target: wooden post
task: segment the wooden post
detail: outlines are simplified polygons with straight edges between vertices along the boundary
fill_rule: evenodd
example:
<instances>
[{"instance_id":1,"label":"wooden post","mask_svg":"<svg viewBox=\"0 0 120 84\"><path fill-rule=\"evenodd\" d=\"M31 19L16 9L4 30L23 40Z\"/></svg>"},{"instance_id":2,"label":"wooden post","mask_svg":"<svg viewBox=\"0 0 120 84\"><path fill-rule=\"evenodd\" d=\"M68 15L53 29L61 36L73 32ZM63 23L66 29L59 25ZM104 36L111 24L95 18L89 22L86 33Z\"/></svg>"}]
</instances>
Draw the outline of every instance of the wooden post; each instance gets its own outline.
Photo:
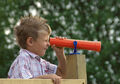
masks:
<instances>
[{"instance_id":1,"label":"wooden post","mask_svg":"<svg viewBox=\"0 0 120 84\"><path fill-rule=\"evenodd\" d=\"M87 84L87 80L86 67L86 62L85 55L81 55L77 54L75 55L68 55L66 56L67 60L67 68L66 75L66 79L85 79L85 84Z\"/></svg>"}]
</instances>

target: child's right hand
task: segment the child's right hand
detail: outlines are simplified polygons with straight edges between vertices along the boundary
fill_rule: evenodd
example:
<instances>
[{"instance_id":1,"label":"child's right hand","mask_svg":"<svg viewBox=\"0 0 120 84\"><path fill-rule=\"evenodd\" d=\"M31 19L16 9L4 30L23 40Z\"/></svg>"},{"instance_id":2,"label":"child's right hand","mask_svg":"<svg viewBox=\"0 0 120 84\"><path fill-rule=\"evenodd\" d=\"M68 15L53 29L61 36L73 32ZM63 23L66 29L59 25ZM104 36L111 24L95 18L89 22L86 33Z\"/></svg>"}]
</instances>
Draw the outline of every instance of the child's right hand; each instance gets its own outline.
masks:
<instances>
[{"instance_id":1,"label":"child's right hand","mask_svg":"<svg viewBox=\"0 0 120 84\"><path fill-rule=\"evenodd\" d=\"M48 75L43 75L35 78L39 79L37 78L42 79L52 79L53 83L56 84L60 84L61 82L61 77L55 74L46 74Z\"/></svg>"},{"instance_id":2,"label":"child's right hand","mask_svg":"<svg viewBox=\"0 0 120 84\"><path fill-rule=\"evenodd\" d=\"M56 84L60 84L61 82L61 77L55 74L50 74L47 76L49 76L51 80L52 78L53 83Z\"/></svg>"}]
</instances>

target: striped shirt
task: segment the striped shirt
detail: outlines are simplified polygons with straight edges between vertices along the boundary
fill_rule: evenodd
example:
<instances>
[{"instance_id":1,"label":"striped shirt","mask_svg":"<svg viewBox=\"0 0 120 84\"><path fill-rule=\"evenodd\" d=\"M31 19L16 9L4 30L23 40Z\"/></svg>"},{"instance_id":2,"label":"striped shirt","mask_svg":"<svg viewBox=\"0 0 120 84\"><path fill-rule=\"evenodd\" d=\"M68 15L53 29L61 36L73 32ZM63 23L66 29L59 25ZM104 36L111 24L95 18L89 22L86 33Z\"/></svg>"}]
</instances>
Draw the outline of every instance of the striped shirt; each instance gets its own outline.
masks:
<instances>
[{"instance_id":1,"label":"striped shirt","mask_svg":"<svg viewBox=\"0 0 120 84\"><path fill-rule=\"evenodd\" d=\"M8 78L16 78L27 79L37 77L41 75L51 74L55 74L57 69L57 66L53 64L52 64L49 62L41 58L39 58L41 57L25 49L21 49L20 52L19 56L17 56L17 57L13 63L12 64L8 73Z\"/></svg>"}]
</instances>

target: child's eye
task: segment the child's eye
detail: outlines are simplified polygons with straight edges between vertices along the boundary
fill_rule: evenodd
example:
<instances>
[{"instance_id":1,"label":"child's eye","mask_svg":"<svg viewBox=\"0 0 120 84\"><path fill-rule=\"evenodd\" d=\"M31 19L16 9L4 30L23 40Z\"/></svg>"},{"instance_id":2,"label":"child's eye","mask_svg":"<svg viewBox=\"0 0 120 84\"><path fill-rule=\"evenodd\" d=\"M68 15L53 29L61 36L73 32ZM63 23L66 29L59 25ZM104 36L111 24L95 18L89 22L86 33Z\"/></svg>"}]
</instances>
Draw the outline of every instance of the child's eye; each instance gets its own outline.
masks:
<instances>
[{"instance_id":1,"label":"child's eye","mask_svg":"<svg viewBox=\"0 0 120 84\"><path fill-rule=\"evenodd\" d=\"M48 40L45 40L45 42L48 42Z\"/></svg>"}]
</instances>

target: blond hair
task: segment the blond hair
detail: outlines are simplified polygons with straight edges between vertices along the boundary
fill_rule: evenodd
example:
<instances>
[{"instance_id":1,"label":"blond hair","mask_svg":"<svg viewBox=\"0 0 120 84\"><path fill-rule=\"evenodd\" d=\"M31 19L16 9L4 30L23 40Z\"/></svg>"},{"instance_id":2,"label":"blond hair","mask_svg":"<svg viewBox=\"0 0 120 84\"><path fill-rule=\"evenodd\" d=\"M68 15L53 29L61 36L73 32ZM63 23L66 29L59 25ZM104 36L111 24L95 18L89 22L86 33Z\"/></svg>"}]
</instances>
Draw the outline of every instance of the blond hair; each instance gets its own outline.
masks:
<instances>
[{"instance_id":1,"label":"blond hair","mask_svg":"<svg viewBox=\"0 0 120 84\"><path fill-rule=\"evenodd\" d=\"M28 16L26 17L22 17L20 20L20 25L16 26L14 29L14 31L18 45L23 48L26 49L26 41L28 37L32 37L35 41L38 37L38 31L40 34L40 30L41 32L44 31L48 32L48 36L49 35L51 34L51 30L50 26L46 23L48 21L44 19L44 18L36 16L32 17L34 16Z\"/></svg>"}]
</instances>

